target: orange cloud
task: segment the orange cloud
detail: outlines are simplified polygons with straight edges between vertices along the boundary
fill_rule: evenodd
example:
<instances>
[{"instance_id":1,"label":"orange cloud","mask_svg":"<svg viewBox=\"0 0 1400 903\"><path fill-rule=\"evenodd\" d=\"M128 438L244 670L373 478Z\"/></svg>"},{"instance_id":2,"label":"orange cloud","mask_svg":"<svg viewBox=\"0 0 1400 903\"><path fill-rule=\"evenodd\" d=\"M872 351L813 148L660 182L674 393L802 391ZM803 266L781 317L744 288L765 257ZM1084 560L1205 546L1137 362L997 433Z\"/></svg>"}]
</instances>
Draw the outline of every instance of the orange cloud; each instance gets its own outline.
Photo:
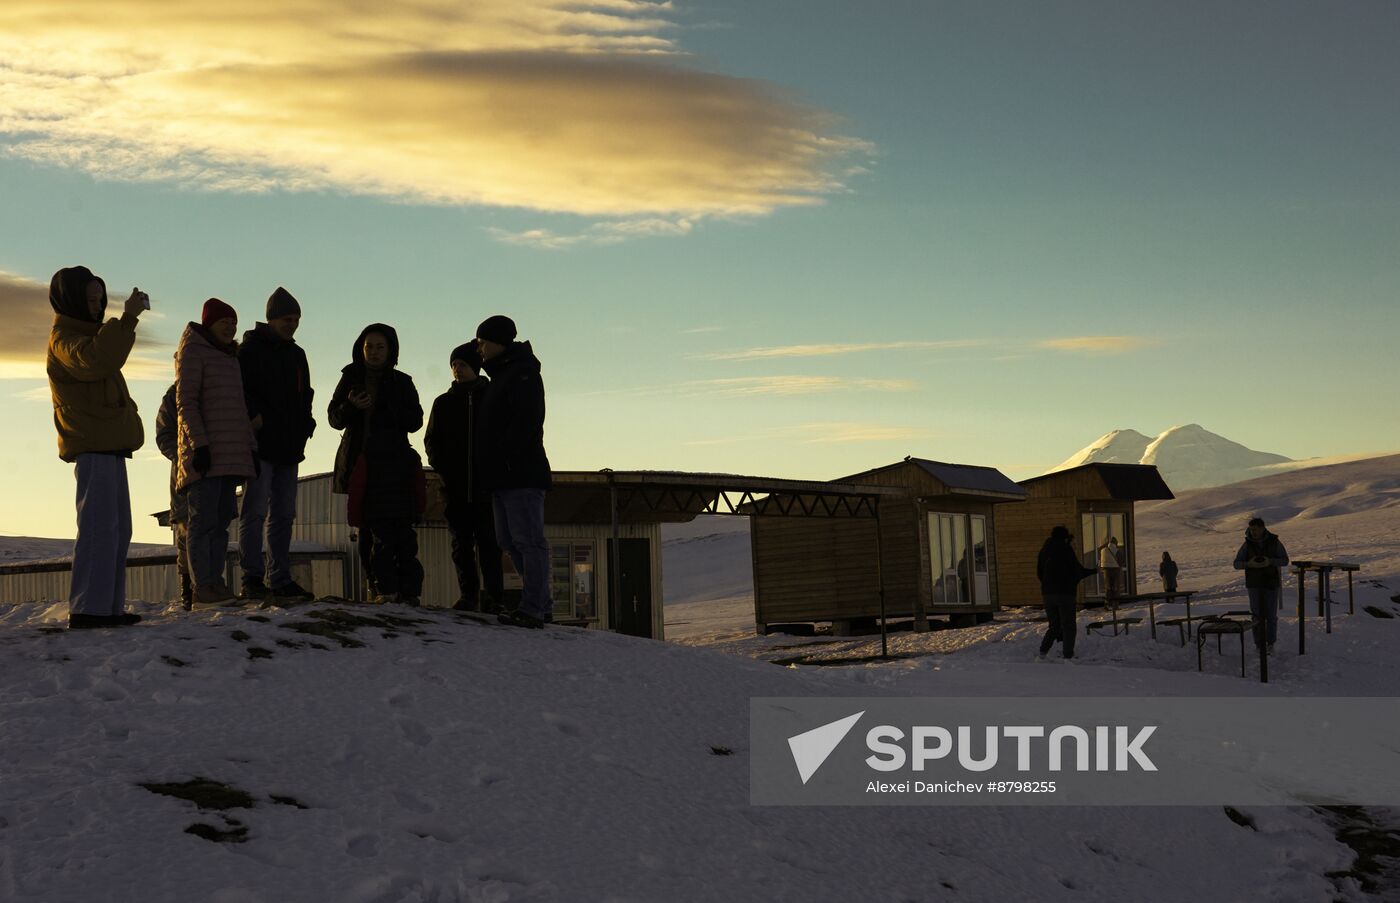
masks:
<instances>
[{"instance_id":1,"label":"orange cloud","mask_svg":"<svg viewBox=\"0 0 1400 903\"><path fill-rule=\"evenodd\" d=\"M698 217L764 214L785 206L813 204L843 187L850 156L870 150L864 142L838 134L835 119L766 83L708 73L684 65L669 37L669 4L622 0L583 4L570 0L497 0L468 4L446 0L376 5L342 0L253 0L236 4L139 0L114 5L91 0L5 0L0 15L0 132L11 135L9 154L79 168L109 178L168 181L216 190L331 189L431 203L475 204L587 215L611 219L572 235L543 230L497 233L498 240L545 247L612 243L641 235L684 234Z\"/></svg>"}]
</instances>

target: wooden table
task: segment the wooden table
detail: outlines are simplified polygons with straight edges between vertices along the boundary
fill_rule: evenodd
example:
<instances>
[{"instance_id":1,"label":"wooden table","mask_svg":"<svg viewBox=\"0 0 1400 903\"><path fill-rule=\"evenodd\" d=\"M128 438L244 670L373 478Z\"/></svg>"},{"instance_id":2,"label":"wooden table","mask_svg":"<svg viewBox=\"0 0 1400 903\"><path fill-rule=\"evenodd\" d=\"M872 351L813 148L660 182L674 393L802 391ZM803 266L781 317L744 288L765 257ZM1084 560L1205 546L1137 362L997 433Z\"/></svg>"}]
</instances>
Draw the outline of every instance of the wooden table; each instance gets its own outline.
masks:
<instances>
[{"instance_id":1,"label":"wooden table","mask_svg":"<svg viewBox=\"0 0 1400 903\"><path fill-rule=\"evenodd\" d=\"M1348 604L1349 614L1354 614L1354 591L1353 574L1361 568L1358 563L1327 560L1296 560L1291 563L1290 569L1298 578L1298 600L1297 613L1299 625L1299 655L1305 654L1305 593L1308 571L1318 572L1318 616L1325 618L1325 632L1331 634L1330 591L1330 575L1333 570L1341 570L1346 572L1348 581Z\"/></svg>"}]
</instances>

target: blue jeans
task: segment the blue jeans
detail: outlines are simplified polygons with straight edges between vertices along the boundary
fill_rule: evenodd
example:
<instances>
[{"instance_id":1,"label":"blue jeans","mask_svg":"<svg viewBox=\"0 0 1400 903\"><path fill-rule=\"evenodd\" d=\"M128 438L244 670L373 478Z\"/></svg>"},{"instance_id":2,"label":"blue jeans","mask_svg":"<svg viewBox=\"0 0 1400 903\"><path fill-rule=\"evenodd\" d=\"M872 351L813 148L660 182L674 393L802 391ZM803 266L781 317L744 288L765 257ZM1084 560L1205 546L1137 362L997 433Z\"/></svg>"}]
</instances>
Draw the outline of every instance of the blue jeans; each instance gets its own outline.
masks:
<instances>
[{"instance_id":1,"label":"blue jeans","mask_svg":"<svg viewBox=\"0 0 1400 903\"><path fill-rule=\"evenodd\" d=\"M132 532L132 524L125 458L119 455L87 453L77 455L75 472L77 487L76 501L77 525L69 600L71 613L102 616L123 614L125 602L126 560Z\"/></svg>"},{"instance_id":2,"label":"blue jeans","mask_svg":"<svg viewBox=\"0 0 1400 903\"><path fill-rule=\"evenodd\" d=\"M262 579L271 589L279 589L292 582L289 551L296 512L298 464L279 464L261 460L259 474L245 485L239 524L238 538L243 582ZM266 554L264 558L264 532L266 536Z\"/></svg>"},{"instance_id":3,"label":"blue jeans","mask_svg":"<svg viewBox=\"0 0 1400 903\"><path fill-rule=\"evenodd\" d=\"M1276 642L1279 603L1282 587L1248 587L1247 592L1249 599L1251 614L1259 624L1254 631L1256 646L1261 645L1265 642L1272 644Z\"/></svg>"},{"instance_id":4,"label":"blue jeans","mask_svg":"<svg viewBox=\"0 0 1400 903\"><path fill-rule=\"evenodd\" d=\"M219 586L225 584L225 566L228 548L228 526L237 513L236 488L240 478L232 476L206 477L190 485L185 492L189 511L187 544L188 568L196 587Z\"/></svg>"},{"instance_id":5,"label":"blue jeans","mask_svg":"<svg viewBox=\"0 0 1400 903\"><path fill-rule=\"evenodd\" d=\"M501 549L509 555L524 583L520 611L541 619L552 614L553 602L550 592L550 546L544 534L544 489L514 489L494 491L493 498L496 538Z\"/></svg>"}]
</instances>

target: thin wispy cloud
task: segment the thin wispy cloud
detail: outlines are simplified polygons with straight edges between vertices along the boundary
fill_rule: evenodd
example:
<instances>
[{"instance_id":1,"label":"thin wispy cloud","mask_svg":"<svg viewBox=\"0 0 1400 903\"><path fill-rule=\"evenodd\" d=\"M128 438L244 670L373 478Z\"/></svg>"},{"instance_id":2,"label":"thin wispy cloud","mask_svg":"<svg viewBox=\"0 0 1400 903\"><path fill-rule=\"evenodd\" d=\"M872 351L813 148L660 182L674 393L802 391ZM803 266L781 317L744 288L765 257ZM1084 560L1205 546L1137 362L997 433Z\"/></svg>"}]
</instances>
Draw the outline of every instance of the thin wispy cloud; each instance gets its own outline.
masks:
<instances>
[{"instance_id":1,"label":"thin wispy cloud","mask_svg":"<svg viewBox=\"0 0 1400 903\"><path fill-rule=\"evenodd\" d=\"M910 391L918 387L914 381L901 379L853 378L826 375L778 375L774 376L740 377L695 380L679 383L622 388L580 393L575 397L600 397L611 396L642 397L671 395L689 397L740 397L809 395L859 391L888 393Z\"/></svg>"},{"instance_id":2,"label":"thin wispy cloud","mask_svg":"<svg viewBox=\"0 0 1400 903\"><path fill-rule=\"evenodd\" d=\"M617 244L633 239L647 237L674 237L689 234L693 228L693 222L687 219L671 220L656 218L645 218L597 223L580 232L562 233L547 229L535 229L515 231L493 228L487 230L492 237L505 244L553 250L582 246L601 246Z\"/></svg>"},{"instance_id":3,"label":"thin wispy cloud","mask_svg":"<svg viewBox=\"0 0 1400 903\"><path fill-rule=\"evenodd\" d=\"M687 441L681 444L688 446L717 446L753 442L793 441L804 444L842 444L926 441L934 436L933 431L885 424L854 422L810 422L797 425L766 430L756 434L715 437Z\"/></svg>"},{"instance_id":4,"label":"thin wispy cloud","mask_svg":"<svg viewBox=\"0 0 1400 903\"><path fill-rule=\"evenodd\" d=\"M704 353L689 355L693 360L734 361L838 356L879 351L944 351L983 347L991 343L984 340L949 340L945 341L909 341L874 343L826 343L760 347L728 352Z\"/></svg>"},{"instance_id":5,"label":"thin wispy cloud","mask_svg":"<svg viewBox=\"0 0 1400 903\"><path fill-rule=\"evenodd\" d=\"M1160 344L1160 340L1135 336L1083 336L1046 340L1039 343L1037 347L1061 352L1109 355L1130 353L1154 345Z\"/></svg>"},{"instance_id":6,"label":"thin wispy cloud","mask_svg":"<svg viewBox=\"0 0 1400 903\"><path fill-rule=\"evenodd\" d=\"M871 151L865 142L842 135L834 117L765 82L700 71L675 45L672 4L629 0L477 0L420 0L407 4L368 4L354 0L132 0L110 4L78 0L6 0L0 8L0 138L11 156L84 170L102 178L162 182L221 191L332 190L415 202L503 207L605 218L573 234L545 228L493 233L501 242L555 249L656 235L684 235L702 217L762 215L785 207L814 204L844 188L852 157Z\"/></svg>"},{"instance_id":7,"label":"thin wispy cloud","mask_svg":"<svg viewBox=\"0 0 1400 903\"><path fill-rule=\"evenodd\" d=\"M698 327L681 330L679 334L688 335L712 333L716 333L724 331L724 327L718 326L706 326L702 327Z\"/></svg>"}]
</instances>

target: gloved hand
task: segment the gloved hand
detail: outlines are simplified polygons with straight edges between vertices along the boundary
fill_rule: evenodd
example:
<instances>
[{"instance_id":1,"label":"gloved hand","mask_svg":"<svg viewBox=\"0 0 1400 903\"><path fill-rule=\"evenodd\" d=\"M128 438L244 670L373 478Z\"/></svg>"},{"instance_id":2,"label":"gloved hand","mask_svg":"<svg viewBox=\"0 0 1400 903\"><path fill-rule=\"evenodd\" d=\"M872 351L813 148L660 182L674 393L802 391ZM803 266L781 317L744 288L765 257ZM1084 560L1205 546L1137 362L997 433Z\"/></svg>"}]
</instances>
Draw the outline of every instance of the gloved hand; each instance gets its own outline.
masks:
<instances>
[{"instance_id":1,"label":"gloved hand","mask_svg":"<svg viewBox=\"0 0 1400 903\"><path fill-rule=\"evenodd\" d=\"M210 450L208 446L200 446L194 450L192 458L192 466L194 470L202 476L206 474L212 466Z\"/></svg>"}]
</instances>

